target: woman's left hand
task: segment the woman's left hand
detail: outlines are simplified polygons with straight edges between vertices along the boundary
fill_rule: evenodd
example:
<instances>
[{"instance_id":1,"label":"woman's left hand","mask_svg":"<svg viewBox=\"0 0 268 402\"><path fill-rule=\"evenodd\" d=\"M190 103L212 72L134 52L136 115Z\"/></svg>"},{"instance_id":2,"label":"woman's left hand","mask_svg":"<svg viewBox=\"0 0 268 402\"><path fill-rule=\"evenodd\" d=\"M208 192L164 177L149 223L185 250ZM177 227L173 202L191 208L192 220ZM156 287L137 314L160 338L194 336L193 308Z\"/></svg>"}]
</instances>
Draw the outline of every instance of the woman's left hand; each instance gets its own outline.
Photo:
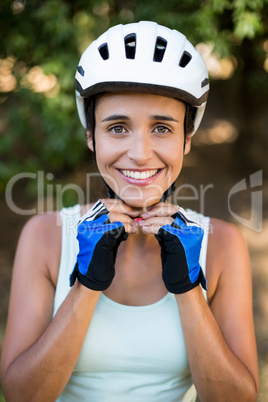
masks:
<instances>
[{"instance_id":1,"label":"woman's left hand","mask_svg":"<svg viewBox=\"0 0 268 402\"><path fill-rule=\"evenodd\" d=\"M204 231L199 225L192 221L186 216L186 212L175 205L162 203L154 206L148 214L142 215L146 220L138 222L146 233L154 233L161 247L161 254L163 273L163 280L168 291L177 294L184 293L201 284L206 290L206 280L199 263L199 258Z\"/></svg>"},{"instance_id":2,"label":"woman's left hand","mask_svg":"<svg viewBox=\"0 0 268 402\"><path fill-rule=\"evenodd\" d=\"M179 211L179 207L176 205L160 202L153 206L147 211L141 215L142 220L139 220L138 223L145 233L157 234L160 228L165 225L170 224L170 226L175 219L171 216Z\"/></svg>"}]
</instances>

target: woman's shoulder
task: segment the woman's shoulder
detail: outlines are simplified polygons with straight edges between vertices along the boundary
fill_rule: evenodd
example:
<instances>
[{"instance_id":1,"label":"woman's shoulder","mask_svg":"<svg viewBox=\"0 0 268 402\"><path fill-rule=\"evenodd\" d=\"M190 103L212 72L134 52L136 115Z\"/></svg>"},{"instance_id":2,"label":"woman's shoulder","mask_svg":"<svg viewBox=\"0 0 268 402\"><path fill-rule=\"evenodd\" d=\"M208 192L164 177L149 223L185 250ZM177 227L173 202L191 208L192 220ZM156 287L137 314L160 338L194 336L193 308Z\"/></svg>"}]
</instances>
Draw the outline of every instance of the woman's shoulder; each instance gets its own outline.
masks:
<instances>
[{"instance_id":1,"label":"woman's shoulder","mask_svg":"<svg viewBox=\"0 0 268 402\"><path fill-rule=\"evenodd\" d=\"M38 248L42 248L51 247L55 243L55 239L60 238L61 234L61 220L60 213L57 211L53 212L40 214L35 215L28 220L24 226L22 230L21 237L26 240L31 244L38 244Z\"/></svg>"},{"instance_id":2,"label":"woman's shoulder","mask_svg":"<svg viewBox=\"0 0 268 402\"><path fill-rule=\"evenodd\" d=\"M60 213L58 210L53 212L45 213L35 215L28 220L25 225L22 232L30 236L32 236L38 240L42 239L44 245L49 244L53 242L53 238L58 237L60 234L62 225Z\"/></svg>"},{"instance_id":3,"label":"woman's shoulder","mask_svg":"<svg viewBox=\"0 0 268 402\"><path fill-rule=\"evenodd\" d=\"M60 259L61 251L62 225L60 212L56 211L54 212L44 213L35 215L28 220L24 226L21 233L19 244L23 244L23 248L26 254L30 255L38 253L40 262L38 265L50 279L54 285L56 284Z\"/></svg>"},{"instance_id":4,"label":"woman's shoulder","mask_svg":"<svg viewBox=\"0 0 268 402\"><path fill-rule=\"evenodd\" d=\"M93 204L82 205L76 204L76 205L58 210L53 211L35 215L28 220L24 226L22 232L21 236L26 237L32 238L33 241L37 241L39 245L45 248L52 247L54 243L58 244L61 239L62 233L62 227L66 224L66 220L71 219L79 218L84 211L86 212Z\"/></svg>"},{"instance_id":5,"label":"woman's shoulder","mask_svg":"<svg viewBox=\"0 0 268 402\"><path fill-rule=\"evenodd\" d=\"M239 228L233 224L216 218L210 218L210 225L209 242L211 250L210 251L217 254L224 250L224 255L229 252L231 252L236 249L238 245L245 242L244 238Z\"/></svg>"},{"instance_id":6,"label":"woman's shoulder","mask_svg":"<svg viewBox=\"0 0 268 402\"><path fill-rule=\"evenodd\" d=\"M224 278L229 277L231 282L233 275L241 275L249 269L249 258L247 246L244 238L238 227L231 223L215 218L210 218L210 229L207 252L207 260L206 273L209 287L208 300L212 299L216 291L219 287L220 281L223 282Z\"/></svg>"},{"instance_id":7,"label":"woman's shoulder","mask_svg":"<svg viewBox=\"0 0 268 402\"><path fill-rule=\"evenodd\" d=\"M78 217L87 212L94 204L87 204L81 205L77 204L73 206L68 207L53 211L35 215L28 220L25 225L23 229L23 233L31 234L35 237L41 238L44 245L52 243L55 238L61 237L62 227L64 224L65 218L70 219Z\"/></svg>"},{"instance_id":8,"label":"woman's shoulder","mask_svg":"<svg viewBox=\"0 0 268 402\"><path fill-rule=\"evenodd\" d=\"M60 211L49 212L35 215L28 220L24 226L21 234L19 243L23 243L24 245L25 253L31 254L31 250L38 250L41 264L39 266L46 270L45 274L49 276L54 286L56 286L61 258L62 244L62 229L65 225L67 232L72 224L76 228L78 220L83 213L86 213L94 204L77 205L61 209Z\"/></svg>"}]
</instances>

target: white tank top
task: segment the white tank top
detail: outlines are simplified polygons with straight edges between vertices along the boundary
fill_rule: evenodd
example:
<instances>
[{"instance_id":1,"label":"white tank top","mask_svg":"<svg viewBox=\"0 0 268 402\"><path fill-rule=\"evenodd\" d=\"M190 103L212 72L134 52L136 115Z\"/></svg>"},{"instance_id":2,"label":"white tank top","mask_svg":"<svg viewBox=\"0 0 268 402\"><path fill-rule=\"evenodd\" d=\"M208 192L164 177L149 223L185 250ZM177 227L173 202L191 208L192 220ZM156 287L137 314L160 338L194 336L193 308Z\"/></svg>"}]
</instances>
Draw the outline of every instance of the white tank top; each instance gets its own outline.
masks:
<instances>
[{"instance_id":1,"label":"white tank top","mask_svg":"<svg viewBox=\"0 0 268 402\"><path fill-rule=\"evenodd\" d=\"M76 366L58 402L81 402L85 401L96 402L172 402L178 401L191 402L196 400L196 393L189 368L177 304L175 296L169 293L156 303L144 306L126 306L113 301L102 293L98 302ZM69 283L69 276L73 269L79 249L76 237L77 223L81 216L80 205L61 210L62 228L62 248L61 259L54 303L54 316L70 290ZM205 272L208 235L209 231L209 218L188 210L193 220L198 221L204 229L205 233L202 244L200 259L200 264Z\"/></svg>"}]
</instances>

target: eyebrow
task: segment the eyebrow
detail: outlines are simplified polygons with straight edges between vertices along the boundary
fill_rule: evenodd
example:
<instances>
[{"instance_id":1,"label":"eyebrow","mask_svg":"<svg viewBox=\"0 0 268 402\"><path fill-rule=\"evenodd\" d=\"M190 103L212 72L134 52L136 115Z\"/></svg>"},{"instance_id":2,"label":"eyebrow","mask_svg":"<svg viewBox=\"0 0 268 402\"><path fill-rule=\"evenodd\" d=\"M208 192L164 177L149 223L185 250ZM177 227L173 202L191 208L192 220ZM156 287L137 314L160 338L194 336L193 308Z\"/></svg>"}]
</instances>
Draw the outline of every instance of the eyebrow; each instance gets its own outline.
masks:
<instances>
[{"instance_id":1,"label":"eyebrow","mask_svg":"<svg viewBox=\"0 0 268 402\"><path fill-rule=\"evenodd\" d=\"M179 121L168 115L151 115L150 118L152 120L172 121L179 123ZM127 116L123 115L112 115L103 119L102 122L112 121L119 120L129 120L131 119Z\"/></svg>"},{"instance_id":2,"label":"eyebrow","mask_svg":"<svg viewBox=\"0 0 268 402\"><path fill-rule=\"evenodd\" d=\"M102 122L112 121L117 120L129 120L131 119L127 116L123 115L113 115L109 116L102 120Z\"/></svg>"},{"instance_id":3,"label":"eyebrow","mask_svg":"<svg viewBox=\"0 0 268 402\"><path fill-rule=\"evenodd\" d=\"M171 121L173 121L178 123L180 122L171 116L167 115L153 115L149 117L153 120Z\"/></svg>"}]
</instances>

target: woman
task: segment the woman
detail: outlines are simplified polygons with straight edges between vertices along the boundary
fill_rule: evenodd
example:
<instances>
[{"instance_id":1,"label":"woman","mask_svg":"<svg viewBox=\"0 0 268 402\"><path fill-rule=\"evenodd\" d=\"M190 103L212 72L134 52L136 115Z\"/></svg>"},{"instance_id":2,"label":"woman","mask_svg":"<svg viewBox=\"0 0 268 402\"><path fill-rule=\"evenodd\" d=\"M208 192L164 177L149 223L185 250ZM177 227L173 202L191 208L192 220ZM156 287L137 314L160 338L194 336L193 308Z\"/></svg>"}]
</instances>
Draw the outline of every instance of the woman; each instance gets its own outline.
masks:
<instances>
[{"instance_id":1,"label":"woman","mask_svg":"<svg viewBox=\"0 0 268 402\"><path fill-rule=\"evenodd\" d=\"M190 150L192 136L196 131L204 113L209 87L207 71L202 58L182 34L151 22L141 22L112 28L90 45L81 58L76 75L76 91L78 111L82 123L87 130L88 146L95 154L98 169L108 188L109 198L97 201L95 205L77 206L53 214L34 217L24 228L19 242L14 265L9 314L2 360L2 382L7 401L109 401L194 401L197 395L202 401L255 401L258 393L258 370L252 312L251 278L248 254L244 241L237 229L229 224L184 210L166 201L182 168L183 158ZM73 222L78 222L77 235L71 230Z\"/></svg>"}]
</instances>

